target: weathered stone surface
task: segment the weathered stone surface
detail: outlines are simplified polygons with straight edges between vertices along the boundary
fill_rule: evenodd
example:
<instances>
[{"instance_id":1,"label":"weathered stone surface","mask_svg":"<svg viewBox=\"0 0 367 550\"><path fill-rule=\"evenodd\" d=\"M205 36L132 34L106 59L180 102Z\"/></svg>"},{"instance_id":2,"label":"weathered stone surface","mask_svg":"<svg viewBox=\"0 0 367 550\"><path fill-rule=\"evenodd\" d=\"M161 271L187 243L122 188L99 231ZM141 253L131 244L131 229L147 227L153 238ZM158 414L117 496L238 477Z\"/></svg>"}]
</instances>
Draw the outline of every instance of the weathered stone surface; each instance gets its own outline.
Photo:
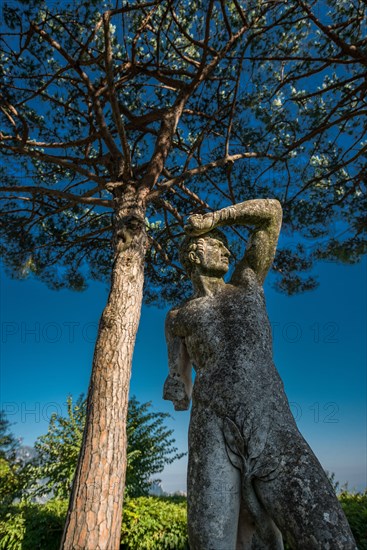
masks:
<instances>
[{"instance_id":1,"label":"weathered stone surface","mask_svg":"<svg viewBox=\"0 0 367 550\"><path fill-rule=\"evenodd\" d=\"M181 251L181 261L191 276L195 293L186 303L168 314L166 325L170 372L165 384L164 397L173 401L176 410L187 409L192 396L192 406L189 436L188 505L190 550L283 549L283 539L295 549L351 550L356 548L349 526L322 467L298 430L290 410L283 386L272 359L272 341L262 285L273 259L281 224L281 206L276 200L254 200L210 214L193 216L189 219L188 234ZM224 236L213 230L217 225L248 224L254 227L244 258L237 266L229 284L222 280L227 271L229 254ZM191 387L191 365L196 369L195 385Z\"/></svg>"}]
</instances>

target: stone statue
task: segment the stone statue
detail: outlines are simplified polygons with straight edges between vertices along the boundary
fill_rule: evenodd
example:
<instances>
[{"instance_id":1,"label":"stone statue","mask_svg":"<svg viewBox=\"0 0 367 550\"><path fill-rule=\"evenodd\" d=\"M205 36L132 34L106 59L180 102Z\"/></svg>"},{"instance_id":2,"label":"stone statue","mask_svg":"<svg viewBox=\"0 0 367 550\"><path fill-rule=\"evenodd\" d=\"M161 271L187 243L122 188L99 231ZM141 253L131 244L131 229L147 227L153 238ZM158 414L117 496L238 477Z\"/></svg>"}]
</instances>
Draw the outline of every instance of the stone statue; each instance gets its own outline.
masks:
<instances>
[{"instance_id":1,"label":"stone statue","mask_svg":"<svg viewBox=\"0 0 367 550\"><path fill-rule=\"evenodd\" d=\"M283 539L294 549L311 550L348 550L357 549L349 526L331 485L314 454L299 432L289 407L282 383L272 359L272 339L262 285L273 260L281 225L282 209L278 200L263 199L248 201L203 215L196 214L189 218L179 257L191 279L194 289L193 297L167 314L166 327L170 371L164 387L164 398L173 401L176 410L187 410L192 395L192 405L189 435L188 495L188 519L190 550L283 549ZM253 227L244 257L237 265L228 284L222 278L228 270L230 254L225 236L216 227L235 224ZM192 391L191 372L192 365L197 373Z\"/></svg>"}]
</instances>

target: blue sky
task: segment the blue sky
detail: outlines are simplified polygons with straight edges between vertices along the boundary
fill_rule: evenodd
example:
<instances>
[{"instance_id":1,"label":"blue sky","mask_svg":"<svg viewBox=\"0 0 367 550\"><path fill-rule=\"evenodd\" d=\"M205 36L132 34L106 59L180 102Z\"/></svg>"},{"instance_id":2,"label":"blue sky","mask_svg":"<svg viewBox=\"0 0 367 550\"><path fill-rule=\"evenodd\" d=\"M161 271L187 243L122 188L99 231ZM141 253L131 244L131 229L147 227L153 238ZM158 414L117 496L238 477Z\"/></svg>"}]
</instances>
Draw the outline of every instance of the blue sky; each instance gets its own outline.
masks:
<instances>
[{"instance_id":1,"label":"blue sky","mask_svg":"<svg viewBox=\"0 0 367 550\"><path fill-rule=\"evenodd\" d=\"M333 471L340 483L349 482L349 488L364 489L367 485L366 462L366 292L366 261L352 267L328 263L319 264L317 272L321 286L315 291L291 298L278 293L271 288L271 275L266 283L267 306L273 329L275 362L282 377L291 406L301 431L326 469ZM75 397L87 390L97 325L107 297L106 285L94 283L83 293L48 290L44 284L34 280L19 281L11 279L1 270L1 403L13 425L11 430L28 445L32 445L36 437L46 432L51 412L65 413L66 395L71 394ZM162 388L167 371L166 348L164 338L164 319L167 311L144 306L134 355L131 391L141 402L152 401L155 410L171 412L173 418L167 424L174 429L179 450L187 450L188 412L174 412L172 404L162 399ZM180 459L161 474L164 489L171 492L185 489L186 459Z\"/></svg>"}]
</instances>

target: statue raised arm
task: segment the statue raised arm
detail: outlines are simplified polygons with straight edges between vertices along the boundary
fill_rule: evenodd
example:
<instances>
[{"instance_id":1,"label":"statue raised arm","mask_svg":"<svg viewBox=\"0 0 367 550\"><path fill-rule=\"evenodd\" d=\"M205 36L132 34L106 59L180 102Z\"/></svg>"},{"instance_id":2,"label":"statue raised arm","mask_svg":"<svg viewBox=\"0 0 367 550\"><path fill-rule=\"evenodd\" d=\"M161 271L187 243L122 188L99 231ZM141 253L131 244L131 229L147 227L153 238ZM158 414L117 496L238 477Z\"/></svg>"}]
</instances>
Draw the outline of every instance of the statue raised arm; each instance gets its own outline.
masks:
<instances>
[{"instance_id":1,"label":"statue raised arm","mask_svg":"<svg viewBox=\"0 0 367 550\"><path fill-rule=\"evenodd\" d=\"M280 202L274 199L249 200L232 206L227 207L215 212L202 215L196 214L189 217L185 231L192 236L202 235L209 232L218 227L229 225L244 225L252 228L244 257L238 264L231 279L231 283L240 285L243 283L244 275L247 269L252 269L255 273L260 284L262 284L272 264L275 254L282 221L282 210Z\"/></svg>"}]
</instances>

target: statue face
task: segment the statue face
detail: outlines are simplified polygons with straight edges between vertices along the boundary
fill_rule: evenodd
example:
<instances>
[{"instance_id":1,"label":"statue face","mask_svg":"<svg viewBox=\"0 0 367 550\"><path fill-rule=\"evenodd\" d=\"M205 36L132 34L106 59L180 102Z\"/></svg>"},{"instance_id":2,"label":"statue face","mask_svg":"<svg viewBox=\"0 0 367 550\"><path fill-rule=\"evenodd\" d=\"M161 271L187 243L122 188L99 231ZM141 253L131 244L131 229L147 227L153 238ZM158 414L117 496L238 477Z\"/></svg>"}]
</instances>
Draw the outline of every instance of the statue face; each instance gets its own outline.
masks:
<instances>
[{"instance_id":1,"label":"statue face","mask_svg":"<svg viewBox=\"0 0 367 550\"><path fill-rule=\"evenodd\" d=\"M201 273L209 275L222 276L229 270L229 262L230 252L221 241L210 237L204 238L204 246L195 254L199 261L195 261L197 269Z\"/></svg>"}]
</instances>

